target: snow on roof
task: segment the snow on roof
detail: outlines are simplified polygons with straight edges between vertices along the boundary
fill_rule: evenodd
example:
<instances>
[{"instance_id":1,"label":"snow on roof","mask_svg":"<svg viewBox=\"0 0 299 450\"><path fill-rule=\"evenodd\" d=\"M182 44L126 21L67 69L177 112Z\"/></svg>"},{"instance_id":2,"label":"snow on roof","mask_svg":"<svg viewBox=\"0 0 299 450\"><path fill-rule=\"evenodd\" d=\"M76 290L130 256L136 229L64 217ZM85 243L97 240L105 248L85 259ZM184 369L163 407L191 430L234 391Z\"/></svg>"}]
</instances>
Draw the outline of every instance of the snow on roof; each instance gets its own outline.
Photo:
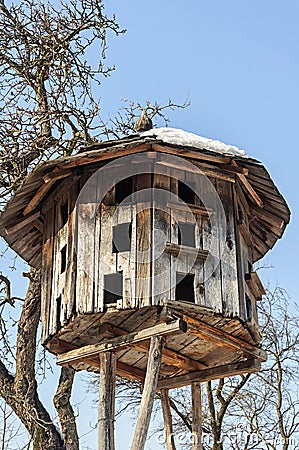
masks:
<instances>
[{"instance_id":1,"label":"snow on roof","mask_svg":"<svg viewBox=\"0 0 299 450\"><path fill-rule=\"evenodd\" d=\"M151 130L140 133L140 136L145 137L153 137L162 141L169 144L186 146L201 149L209 150L217 153L226 154L243 157L247 158L247 156L244 150L240 150L238 147L226 144L220 141L202 137L193 133L187 132L181 129L164 127L160 128L152 129Z\"/></svg>"}]
</instances>

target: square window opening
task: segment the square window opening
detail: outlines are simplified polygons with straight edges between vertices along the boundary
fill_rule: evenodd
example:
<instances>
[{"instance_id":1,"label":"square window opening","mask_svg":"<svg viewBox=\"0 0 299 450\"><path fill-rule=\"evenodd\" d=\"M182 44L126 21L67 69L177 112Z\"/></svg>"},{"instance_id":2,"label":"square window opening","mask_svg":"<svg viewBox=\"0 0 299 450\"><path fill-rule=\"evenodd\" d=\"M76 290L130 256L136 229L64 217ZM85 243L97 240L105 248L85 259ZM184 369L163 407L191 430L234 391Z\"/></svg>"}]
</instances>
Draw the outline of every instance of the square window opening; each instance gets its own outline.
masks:
<instances>
[{"instance_id":1,"label":"square window opening","mask_svg":"<svg viewBox=\"0 0 299 450\"><path fill-rule=\"evenodd\" d=\"M123 273L121 272L116 272L118 273L104 275L104 303L106 304L117 303L117 300L119 300L123 298Z\"/></svg>"},{"instance_id":2,"label":"square window opening","mask_svg":"<svg viewBox=\"0 0 299 450\"><path fill-rule=\"evenodd\" d=\"M178 244L191 247L195 247L195 224L188 224L180 222L178 224Z\"/></svg>"},{"instance_id":3,"label":"square window opening","mask_svg":"<svg viewBox=\"0 0 299 450\"><path fill-rule=\"evenodd\" d=\"M130 222L129 223L125 223L114 226L113 227L113 236L112 249L113 253L117 253L126 251L130 251L131 247L132 225Z\"/></svg>"},{"instance_id":4,"label":"square window opening","mask_svg":"<svg viewBox=\"0 0 299 450\"><path fill-rule=\"evenodd\" d=\"M132 201L133 185L133 177L129 177L127 178L119 181L115 186L115 204L126 203L131 203Z\"/></svg>"},{"instance_id":5,"label":"square window opening","mask_svg":"<svg viewBox=\"0 0 299 450\"><path fill-rule=\"evenodd\" d=\"M178 272L176 274L176 288L175 297L177 301L187 301L193 303L195 303L194 289L194 274L186 274Z\"/></svg>"},{"instance_id":6,"label":"square window opening","mask_svg":"<svg viewBox=\"0 0 299 450\"><path fill-rule=\"evenodd\" d=\"M180 200L181 201L188 204L195 204L195 193L193 189L193 184L189 183L192 187L192 188L188 185L182 182L183 181L178 181L178 196Z\"/></svg>"}]
</instances>

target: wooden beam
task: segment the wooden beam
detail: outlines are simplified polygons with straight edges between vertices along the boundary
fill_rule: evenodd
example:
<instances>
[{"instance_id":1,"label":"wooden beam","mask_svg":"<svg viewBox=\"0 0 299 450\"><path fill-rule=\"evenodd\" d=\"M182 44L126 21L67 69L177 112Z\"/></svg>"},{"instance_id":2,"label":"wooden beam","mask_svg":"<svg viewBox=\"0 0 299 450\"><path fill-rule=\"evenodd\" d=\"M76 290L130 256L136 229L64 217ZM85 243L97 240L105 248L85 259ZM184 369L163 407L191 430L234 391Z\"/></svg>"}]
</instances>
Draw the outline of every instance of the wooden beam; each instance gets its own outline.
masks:
<instances>
[{"instance_id":1,"label":"wooden beam","mask_svg":"<svg viewBox=\"0 0 299 450\"><path fill-rule=\"evenodd\" d=\"M200 383L216 379L221 378L239 375L247 373L255 372L260 370L261 364L257 358L249 359L248 360L210 368L200 371L195 371L184 375L160 379L157 386L157 390L164 389L168 389L177 388L181 387L186 386L193 382L200 382Z\"/></svg>"},{"instance_id":2,"label":"wooden beam","mask_svg":"<svg viewBox=\"0 0 299 450\"><path fill-rule=\"evenodd\" d=\"M202 396L201 383L194 381L191 383L192 405L192 450L202 450Z\"/></svg>"},{"instance_id":3,"label":"wooden beam","mask_svg":"<svg viewBox=\"0 0 299 450\"><path fill-rule=\"evenodd\" d=\"M126 364L118 361L116 363L116 371L117 375L133 380L138 380L143 382L145 377L145 372L140 369ZM56 338L47 344L47 348L51 351L57 354L66 352L67 351L80 348L77 345L60 340ZM100 361L97 355L93 357L84 360L84 364L92 366L96 368L100 368Z\"/></svg>"},{"instance_id":4,"label":"wooden beam","mask_svg":"<svg viewBox=\"0 0 299 450\"><path fill-rule=\"evenodd\" d=\"M51 188L54 184L56 180L52 180L47 183L44 182L40 188L37 191L26 207L23 211L23 215L25 216L32 212L34 210L45 195Z\"/></svg>"},{"instance_id":5,"label":"wooden beam","mask_svg":"<svg viewBox=\"0 0 299 450\"><path fill-rule=\"evenodd\" d=\"M168 202L166 207L183 211L188 211L188 209L195 214L200 215L206 217L208 217L214 213L212 209L209 209L202 206L192 205L194 204L188 204L177 202Z\"/></svg>"},{"instance_id":6,"label":"wooden beam","mask_svg":"<svg viewBox=\"0 0 299 450\"><path fill-rule=\"evenodd\" d=\"M74 158L67 162L59 164L60 169L67 169L75 167L79 167L84 165L88 165L109 159L115 158L121 156L130 155L136 153L143 152L151 150L151 146L150 142L145 144L141 144L134 147L119 147L115 148L111 147L104 152L105 148L98 150L93 151L94 154L90 154L82 153L82 156Z\"/></svg>"},{"instance_id":7,"label":"wooden beam","mask_svg":"<svg viewBox=\"0 0 299 450\"><path fill-rule=\"evenodd\" d=\"M173 426L172 419L170 403L169 393L168 389L161 389L161 399L162 409L164 424L164 429L166 445L166 449L169 450L176 450L175 445L173 430Z\"/></svg>"},{"instance_id":8,"label":"wooden beam","mask_svg":"<svg viewBox=\"0 0 299 450\"><path fill-rule=\"evenodd\" d=\"M65 178L71 175L72 175L73 172L70 170L68 170L56 168L54 170L46 174L43 178L44 182L47 183L54 180L55 181L59 179Z\"/></svg>"},{"instance_id":9,"label":"wooden beam","mask_svg":"<svg viewBox=\"0 0 299 450\"><path fill-rule=\"evenodd\" d=\"M102 352L122 350L123 349L139 342L147 340L155 336L175 334L182 332L186 332L187 328L185 322L180 319L167 323L162 323L153 327L136 332L130 333L124 336L117 337L101 343L85 346L65 353L57 356L57 365L68 365L73 362L80 361L98 354Z\"/></svg>"},{"instance_id":10,"label":"wooden beam","mask_svg":"<svg viewBox=\"0 0 299 450\"><path fill-rule=\"evenodd\" d=\"M177 164L174 164L170 162L159 161L156 164L162 167L164 167L177 170L181 172L196 173L199 175L203 174L207 176L218 178L235 184L235 173L232 175L229 171L223 170L217 166L213 165L209 165L202 162L201 163L193 164L193 167L186 168Z\"/></svg>"},{"instance_id":11,"label":"wooden beam","mask_svg":"<svg viewBox=\"0 0 299 450\"><path fill-rule=\"evenodd\" d=\"M239 173L247 176L249 172L250 171L246 168L238 166L236 162L235 165L229 164L221 164L221 168L230 172L237 173Z\"/></svg>"},{"instance_id":12,"label":"wooden beam","mask_svg":"<svg viewBox=\"0 0 299 450\"><path fill-rule=\"evenodd\" d=\"M201 152L199 148L198 150L180 149L164 145L152 143L152 149L155 151L165 153L172 154L183 157L187 157L192 158L196 160L208 161L216 163L221 163L226 164L230 163L230 157L224 156L218 156L205 153Z\"/></svg>"},{"instance_id":13,"label":"wooden beam","mask_svg":"<svg viewBox=\"0 0 299 450\"><path fill-rule=\"evenodd\" d=\"M142 397L138 418L132 443L131 450L142 450L144 449L149 427L156 389L158 381L160 367L162 358L163 336L153 336L151 340L147 368Z\"/></svg>"},{"instance_id":14,"label":"wooden beam","mask_svg":"<svg viewBox=\"0 0 299 450\"><path fill-rule=\"evenodd\" d=\"M43 180L44 182L34 195L26 207L23 211L23 215L25 216L29 214L35 209L42 199L51 188L57 180L66 177L70 175L72 173L69 171L62 171L57 167L55 167L52 172L49 173L44 176Z\"/></svg>"},{"instance_id":15,"label":"wooden beam","mask_svg":"<svg viewBox=\"0 0 299 450\"><path fill-rule=\"evenodd\" d=\"M28 225L40 218L41 214L40 211L38 211L30 215L24 219L20 222L8 228L5 228L5 230L6 234L10 235L15 233L19 231Z\"/></svg>"},{"instance_id":16,"label":"wooden beam","mask_svg":"<svg viewBox=\"0 0 299 450\"><path fill-rule=\"evenodd\" d=\"M124 377L133 380L137 380L142 382L143 384L145 377L145 373L143 370L136 367L130 366L126 364L119 361L117 361L116 366L116 372L118 376Z\"/></svg>"},{"instance_id":17,"label":"wooden beam","mask_svg":"<svg viewBox=\"0 0 299 450\"><path fill-rule=\"evenodd\" d=\"M245 279L248 286L254 296L257 300L261 299L263 295L266 295L266 292L262 283L257 273L256 272L253 272L245 274Z\"/></svg>"},{"instance_id":18,"label":"wooden beam","mask_svg":"<svg viewBox=\"0 0 299 450\"><path fill-rule=\"evenodd\" d=\"M187 255L196 258L196 260L204 260L208 257L209 253L209 251L195 248L187 246L175 244L176 243L166 242L165 251L166 252L171 253L175 255L181 254L182 255Z\"/></svg>"},{"instance_id":19,"label":"wooden beam","mask_svg":"<svg viewBox=\"0 0 299 450\"><path fill-rule=\"evenodd\" d=\"M221 346L228 348L232 350L238 350L255 357L265 362L268 356L264 350L244 341L239 338L232 335L224 331L198 320L188 316L184 314L182 319L188 324L188 332L192 333L202 339L208 340L215 343L216 345Z\"/></svg>"},{"instance_id":20,"label":"wooden beam","mask_svg":"<svg viewBox=\"0 0 299 450\"><path fill-rule=\"evenodd\" d=\"M116 355L112 352L100 353L100 381L99 392L98 415L98 450L115 450L114 430L115 414L115 396L116 374Z\"/></svg>"},{"instance_id":21,"label":"wooden beam","mask_svg":"<svg viewBox=\"0 0 299 450\"><path fill-rule=\"evenodd\" d=\"M260 208L263 208L264 205L263 202L260 197L254 189L250 183L247 179L245 175L241 174L238 173L237 176L239 179L243 187L252 201L257 204Z\"/></svg>"},{"instance_id":22,"label":"wooden beam","mask_svg":"<svg viewBox=\"0 0 299 450\"><path fill-rule=\"evenodd\" d=\"M164 346L163 350L162 359L165 363L176 367L182 370L188 370L186 371L204 369L207 367L206 365L186 356L179 353ZM100 335L108 338L112 338L116 336L120 336L127 335L127 331L124 330L118 327L113 326L108 323L104 323L99 326ZM133 347L137 350L144 353L148 353L149 349L149 343L139 343L137 344L133 344Z\"/></svg>"}]
</instances>

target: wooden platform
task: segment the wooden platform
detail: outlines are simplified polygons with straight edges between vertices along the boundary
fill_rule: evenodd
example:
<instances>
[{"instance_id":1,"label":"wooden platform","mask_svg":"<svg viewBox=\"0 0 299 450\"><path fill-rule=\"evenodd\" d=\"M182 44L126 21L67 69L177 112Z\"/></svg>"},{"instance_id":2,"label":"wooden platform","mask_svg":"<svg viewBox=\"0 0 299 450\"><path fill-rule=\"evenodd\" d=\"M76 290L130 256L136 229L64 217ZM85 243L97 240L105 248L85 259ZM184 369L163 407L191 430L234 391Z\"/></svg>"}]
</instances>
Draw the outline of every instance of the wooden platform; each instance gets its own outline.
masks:
<instances>
[{"instance_id":1,"label":"wooden platform","mask_svg":"<svg viewBox=\"0 0 299 450\"><path fill-rule=\"evenodd\" d=\"M156 335L164 336L164 346L158 388L170 388L186 385L193 381L202 381L259 370L261 361L266 359L266 353L259 348L258 335L249 325L236 318L230 318L214 313L211 309L184 302L166 302L163 307L147 307L137 310L118 310L113 306L103 313L78 316L59 332L58 336L52 338L45 345L52 352L58 355L57 362L61 365L70 365L77 370L99 371L99 354L103 352L114 351L117 357L117 375L144 381L147 362L150 338Z\"/></svg>"}]
</instances>

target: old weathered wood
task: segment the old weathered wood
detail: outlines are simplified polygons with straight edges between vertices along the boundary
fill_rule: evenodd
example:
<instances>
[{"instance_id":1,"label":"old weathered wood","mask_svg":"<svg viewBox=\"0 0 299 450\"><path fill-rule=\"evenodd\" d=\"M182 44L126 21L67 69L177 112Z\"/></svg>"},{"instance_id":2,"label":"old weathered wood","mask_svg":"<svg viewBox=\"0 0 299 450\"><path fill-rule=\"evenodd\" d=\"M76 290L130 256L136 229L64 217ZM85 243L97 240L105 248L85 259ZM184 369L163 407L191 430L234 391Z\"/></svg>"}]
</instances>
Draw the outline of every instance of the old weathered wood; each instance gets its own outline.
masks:
<instances>
[{"instance_id":1,"label":"old weathered wood","mask_svg":"<svg viewBox=\"0 0 299 450\"><path fill-rule=\"evenodd\" d=\"M134 307L139 307L146 306L151 304L151 285L152 263L152 251L150 239L151 235L152 212L151 207L151 203L145 203L141 204L137 204L136 229L137 227L136 246L136 294Z\"/></svg>"},{"instance_id":2,"label":"old weathered wood","mask_svg":"<svg viewBox=\"0 0 299 450\"><path fill-rule=\"evenodd\" d=\"M162 360L166 363L174 366L179 368L183 370L197 370L207 368L204 364L190 358L164 346L163 351ZM121 328L115 327L110 324L105 323L101 325L99 330L101 335L107 338L112 338L116 336L122 336L127 335L127 332ZM134 344L134 348L135 348L142 352L148 353L149 347L148 343L140 343Z\"/></svg>"},{"instance_id":3,"label":"old weathered wood","mask_svg":"<svg viewBox=\"0 0 299 450\"><path fill-rule=\"evenodd\" d=\"M182 255L190 255L190 256L195 258L195 260L199 259L200 260L205 260L207 257L209 253L207 250L204 250L200 249L177 244L169 242L166 242L165 251L171 253L175 255L181 254Z\"/></svg>"},{"instance_id":4,"label":"old weathered wood","mask_svg":"<svg viewBox=\"0 0 299 450\"><path fill-rule=\"evenodd\" d=\"M30 215L24 219L20 222L14 225L7 228L5 228L5 232L10 235L16 233L24 228L24 227L33 222L37 219L39 219L41 215L40 211L38 211Z\"/></svg>"},{"instance_id":5,"label":"old weathered wood","mask_svg":"<svg viewBox=\"0 0 299 450\"><path fill-rule=\"evenodd\" d=\"M266 292L262 283L257 273L256 272L253 272L246 274L245 278L248 285L254 295L255 299L260 300L264 294L266 296Z\"/></svg>"},{"instance_id":6,"label":"old weathered wood","mask_svg":"<svg viewBox=\"0 0 299 450\"><path fill-rule=\"evenodd\" d=\"M188 325L188 331L193 334L199 337L203 337L216 343L217 345L234 349L240 350L245 353L252 355L257 358L263 361L267 360L267 355L265 351L253 345L227 333L212 326L189 316L183 314L183 319Z\"/></svg>"},{"instance_id":7,"label":"old weathered wood","mask_svg":"<svg viewBox=\"0 0 299 450\"><path fill-rule=\"evenodd\" d=\"M44 182L47 183L50 181L57 180L68 177L68 176L72 175L72 171L70 170L62 170L55 168L57 169L55 169L48 173L43 177Z\"/></svg>"},{"instance_id":8,"label":"old weathered wood","mask_svg":"<svg viewBox=\"0 0 299 450\"><path fill-rule=\"evenodd\" d=\"M256 359L250 359L243 361L238 362L215 367L199 371L190 372L189 374L172 377L170 378L160 379L157 386L157 390L164 389L168 389L177 388L181 387L186 386L193 382L203 382L220 378L232 376L259 371L261 366L260 361Z\"/></svg>"},{"instance_id":9,"label":"old weathered wood","mask_svg":"<svg viewBox=\"0 0 299 450\"><path fill-rule=\"evenodd\" d=\"M202 450L202 398L201 383L197 382L191 382L192 407L192 450Z\"/></svg>"},{"instance_id":10,"label":"old weathered wood","mask_svg":"<svg viewBox=\"0 0 299 450\"><path fill-rule=\"evenodd\" d=\"M164 145L153 143L152 145L152 149L158 152L173 154L184 157L188 157L192 158L196 160L209 161L217 163L222 163L227 164L230 162L230 158L226 156L218 156L205 153L202 153L197 150L181 149L175 149L175 148Z\"/></svg>"},{"instance_id":11,"label":"old weathered wood","mask_svg":"<svg viewBox=\"0 0 299 450\"><path fill-rule=\"evenodd\" d=\"M167 450L176 450L174 438L173 427L171 410L170 403L169 393L168 389L161 389L161 400L163 416L164 424L164 429L166 446Z\"/></svg>"},{"instance_id":12,"label":"old weathered wood","mask_svg":"<svg viewBox=\"0 0 299 450\"><path fill-rule=\"evenodd\" d=\"M220 254L222 301L223 307L222 311L224 315L233 316L239 316L239 298L238 283L237 260L235 229L235 212L233 202L233 192L231 184L217 179L216 184L217 192L221 201L221 203L224 209L225 217L221 216L220 211L218 211L218 227L222 230L220 234L225 240L225 242L220 242ZM225 223L222 222L224 218Z\"/></svg>"},{"instance_id":13,"label":"old weathered wood","mask_svg":"<svg viewBox=\"0 0 299 450\"><path fill-rule=\"evenodd\" d=\"M26 207L23 211L23 215L25 216L32 212L37 206L43 198L48 191L49 191L56 181L58 179L63 178L71 174L69 173L71 172L64 172L62 175L59 170L56 166L51 173L46 175L43 183L39 189L36 192Z\"/></svg>"},{"instance_id":14,"label":"old weathered wood","mask_svg":"<svg viewBox=\"0 0 299 450\"><path fill-rule=\"evenodd\" d=\"M151 343L149 352L147 370L144 385L141 403L136 426L131 448L131 450L142 450L144 449L148 431L153 406L154 398L157 386L160 367L162 357L163 337L161 336L156 336L151 338Z\"/></svg>"},{"instance_id":15,"label":"old weathered wood","mask_svg":"<svg viewBox=\"0 0 299 450\"><path fill-rule=\"evenodd\" d=\"M42 271L41 280L41 309L42 331L42 342L45 342L49 335L49 331L51 312L52 284L53 262L53 253L54 231L54 211L52 208L45 217L45 228L43 248L42 255L42 262L44 270Z\"/></svg>"},{"instance_id":16,"label":"old weathered wood","mask_svg":"<svg viewBox=\"0 0 299 450\"><path fill-rule=\"evenodd\" d=\"M62 365L66 364L67 365L74 361L82 360L84 359L100 353L119 349L147 340L155 336L166 336L170 334L185 332L186 330L186 326L185 322L179 319L169 323L162 323L153 327L145 329L135 333L130 333L124 336L117 337L102 343L84 346L76 350L73 350L64 354L57 356L57 364Z\"/></svg>"},{"instance_id":17,"label":"old weathered wood","mask_svg":"<svg viewBox=\"0 0 299 450\"><path fill-rule=\"evenodd\" d=\"M100 354L100 380L99 395L98 418L98 450L115 450L114 430L115 414L115 395L116 373L116 355L112 352L108 352L106 353Z\"/></svg>"},{"instance_id":18,"label":"old weathered wood","mask_svg":"<svg viewBox=\"0 0 299 450\"><path fill-rule=\"evenodd\" d=\"M237 175L243 187L250 198L254 203L256 203L261 209L264 205L264 204L260 197L254 189L248 180L245 175L241 174L238 173Z\"/></svg>"}]
</instances>

